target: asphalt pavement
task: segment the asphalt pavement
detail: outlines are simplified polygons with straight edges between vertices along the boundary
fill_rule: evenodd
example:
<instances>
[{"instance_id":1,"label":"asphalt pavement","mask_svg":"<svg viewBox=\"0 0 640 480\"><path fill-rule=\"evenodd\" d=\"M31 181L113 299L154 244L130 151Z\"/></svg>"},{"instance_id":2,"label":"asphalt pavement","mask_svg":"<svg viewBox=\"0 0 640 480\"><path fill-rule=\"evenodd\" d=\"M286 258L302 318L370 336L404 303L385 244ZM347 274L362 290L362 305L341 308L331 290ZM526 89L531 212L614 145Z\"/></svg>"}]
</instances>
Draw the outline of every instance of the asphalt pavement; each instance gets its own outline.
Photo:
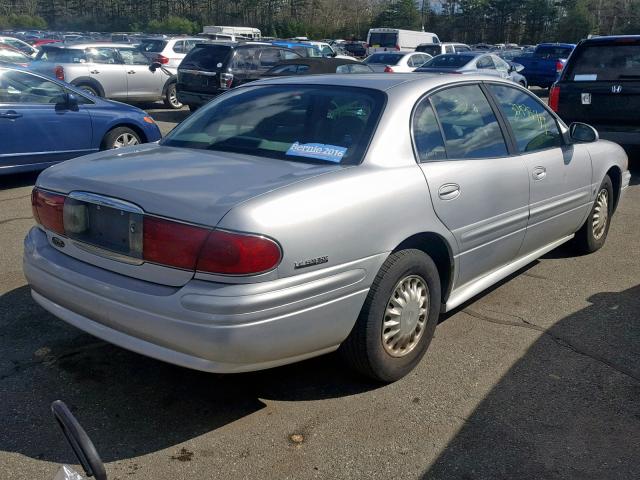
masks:
<instances>
[{"instance_id":1,"label":"asphalt pavement","mask_svg":"<svg viewBox=\"0 0 640 480\"><path fill-rule=\"evenodd\" d=\"M614 218L605 247L591 256L575 256L567 246L556 249L442 319L425 359L412 374L392 385L371 384L346 369L335 354L276 369L239 375L214 375L179 368L123 350L87 335L48 314L32 300L21 269L22 241L32 223L29 196L36 175L0 177L0 472L0 479L52 479L59 463L75 461L48 409L52 400L64 399L96 443L111 479L232 479L369 478L418 479L640 479L640 171L636 174ZM165 131L188 111L149 110Z\"/></svg>"}]
</instances>

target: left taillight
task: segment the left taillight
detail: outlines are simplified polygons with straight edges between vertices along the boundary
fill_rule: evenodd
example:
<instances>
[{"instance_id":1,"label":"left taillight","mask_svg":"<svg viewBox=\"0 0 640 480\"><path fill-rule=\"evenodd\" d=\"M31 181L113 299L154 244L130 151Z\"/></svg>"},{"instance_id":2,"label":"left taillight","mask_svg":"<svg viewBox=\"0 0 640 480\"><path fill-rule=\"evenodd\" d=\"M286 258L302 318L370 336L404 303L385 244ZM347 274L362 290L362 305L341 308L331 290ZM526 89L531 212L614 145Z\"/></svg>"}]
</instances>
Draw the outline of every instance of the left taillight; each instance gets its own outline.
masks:
<instances>
[{"instance_id":1,"label":"left taillight","mask_svg":"<svg viewBox=\"0 0 640 480\"><path fill-rule=\"evenodd\" d=\"M394 69L390 66L386 66L384 70L384 73L394 73Z\"/></svg>"},{"instance_id":2,"label":"left taillight","mask_svg":"<svg viewBox=\"0 0 640 480\"><path fill-rule=\"evenodd\" d=\"M66 196L34 188L31 197L32 209L35 220L45 228L54 232L64 235L64 228L63 209Z\"/></svg>"},{"instance_id":3,"label":"left taillight","mask_svg":"<svg viewBox=\"0 0 640 480\"><path fill-rule=\"evenodd\" d=\"M59 65L55 67L54 72L56 78L60 80L65 80L65 75L64 68L61 66Z\"/></svg>"}]
</instances>

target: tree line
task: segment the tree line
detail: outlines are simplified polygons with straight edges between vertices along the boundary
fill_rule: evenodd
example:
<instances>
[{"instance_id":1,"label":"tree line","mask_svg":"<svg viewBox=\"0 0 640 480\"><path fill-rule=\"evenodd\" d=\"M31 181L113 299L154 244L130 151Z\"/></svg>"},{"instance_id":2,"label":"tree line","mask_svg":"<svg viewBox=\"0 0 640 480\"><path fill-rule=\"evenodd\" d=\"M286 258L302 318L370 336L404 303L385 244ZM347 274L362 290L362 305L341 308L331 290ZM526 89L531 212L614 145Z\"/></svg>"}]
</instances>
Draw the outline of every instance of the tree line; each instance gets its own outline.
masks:
<instances>
[{"instance_id":1,"label":"tree line","mask_svg":"<svg viewBox=\"0 0 640 480\"><path fill-rule=\"evenodd\" d=\"M507 42L526 44L544 41L576 41L590 34L640 34L640 0L232 0L0 0L0 29L17 28L32 28L74 31L142 31L150 33L198 33L204 25L233 25L258 27L267 36L281 37L306 36L313 38L344 38L365 39L368 28L380 26L436 32L443 41L458 41L468 43L486 42L490 43Z\"/></svg>"}]
</instances>

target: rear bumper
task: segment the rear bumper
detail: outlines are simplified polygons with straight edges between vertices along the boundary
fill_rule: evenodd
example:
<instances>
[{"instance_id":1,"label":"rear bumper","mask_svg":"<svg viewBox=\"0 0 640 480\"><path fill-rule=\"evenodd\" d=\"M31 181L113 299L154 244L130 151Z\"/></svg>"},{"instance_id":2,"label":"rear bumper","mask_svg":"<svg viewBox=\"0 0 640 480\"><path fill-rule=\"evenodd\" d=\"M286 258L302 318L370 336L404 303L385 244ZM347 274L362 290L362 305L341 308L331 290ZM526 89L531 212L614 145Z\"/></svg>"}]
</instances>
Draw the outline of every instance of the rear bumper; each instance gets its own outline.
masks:
<instances>
[{"instance_id":1,"label":"rear bumper","mask_svg":"<svg viewBox=\"0 0 640 480\"><path fill-rule=\"evenodd\" d=\"M177 97L180 102L187 105L191 105L200 106L207 103L218 95L218 93L213 94L199 93L187 91L177 90Z\"/></svg>"},{"instance_id":2,"label":"rear bumper","mask_svg":"<svg viewBox=\"0 0 640 480\"><path fill-rule=\"evenodd\" d=\"M292 278L249 284L224 284L194 280L179 288L164 286L127 277L95 267L70 257L51 246L44 232L35 226L25 239L23 268L35 301L57 317L99 338L122 347L163 361L198 370L226 373L264 369L305 359L335 350L350 332L362 306L373 278L384 259L384 255L370 257L341 268L335 267L320 275L318 271Z\"/></svg>"}]
</instances>

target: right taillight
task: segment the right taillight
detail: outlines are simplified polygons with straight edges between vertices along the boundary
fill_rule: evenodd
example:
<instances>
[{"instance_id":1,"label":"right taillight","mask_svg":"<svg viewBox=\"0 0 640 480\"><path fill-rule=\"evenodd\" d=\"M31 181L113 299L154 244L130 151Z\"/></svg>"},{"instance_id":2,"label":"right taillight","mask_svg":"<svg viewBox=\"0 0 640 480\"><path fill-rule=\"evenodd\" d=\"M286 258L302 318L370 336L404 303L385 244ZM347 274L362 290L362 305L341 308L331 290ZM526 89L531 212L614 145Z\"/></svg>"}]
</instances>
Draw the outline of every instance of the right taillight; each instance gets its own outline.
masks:
<instances>
[{"instance_id":1,"label":"right taillight","mask_svg":"<svg viewBox=\"0 0 640 480\"><path fill-rule=\"evenodd\" d=\"M63 210L65 199L64 195L49 192L34 188L31 197L32 209L35 220L45 228L59 234L64 235L64 227Z\"/></svg>"},{"instance_id":2,"label":"right taillight","mask_svg":"<svg viewBox=\"0 0 640 480\"><path fill-rule=\"evenodd\" d=\"M168 64L170 59L167 57L159 54L155 57L155 61L161 64Z\"/></svg>"},{"instance_id":3,"label":"right taillight","mask_svg":"<svg viewBox=\"0 0 640 480\"><path fill-rule=\"evenodd\" d=\"M60 80L65 80L65 76L64 69L62 66L56 66L54 71L55 77L56 78Z\"/></svg>"},{"instance_id":4,"label":"right taillight","mask_svg":"<svg viewBox=\"0 0 640 480\"><path fill-rule=\"evenodd\" d=\"M145 215L143 222L143 252L142 256L144 260L169 266L185 269L194 270L197 262L199 252L210 231L209 229L181 223L165 219Z\"/></svg>"},{"instance_id":5,"label":"right taillight","mask_svg":"<svg viewBox=\"0 0 640 480\"><path fill-rule=\"evenodd\" d=\"M548 102L549 106L553 111L558 112L559 107L560 91L560 87L556 85L553 85L550 90L549 95L549 100Z\"/></svg>"},{"instance_id":6,"label":"right taillight","mask_svg":"<svg viewBox=\"0 0 640 480\"><path fill-rule=\"evenodd\" d=\"M562 61L558 60L556 63L556 72L557 74L561 73L564 67L564 63Z\"/></svg>"}]
</instances>

